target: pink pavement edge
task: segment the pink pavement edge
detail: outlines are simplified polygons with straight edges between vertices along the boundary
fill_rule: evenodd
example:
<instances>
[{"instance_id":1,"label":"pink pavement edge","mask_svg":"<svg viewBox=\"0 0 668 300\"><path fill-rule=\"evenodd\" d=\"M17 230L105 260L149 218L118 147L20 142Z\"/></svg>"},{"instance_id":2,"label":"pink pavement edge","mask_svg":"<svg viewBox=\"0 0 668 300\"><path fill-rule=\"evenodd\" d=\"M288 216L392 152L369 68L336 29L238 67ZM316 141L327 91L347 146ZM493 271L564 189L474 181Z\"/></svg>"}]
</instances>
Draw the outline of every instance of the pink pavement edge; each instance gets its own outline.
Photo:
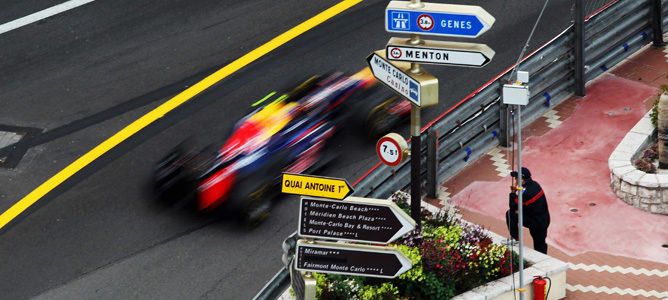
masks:
<instances>
[{"instance_id":1,"label":"pink pavement edge","mask_svg":"<svg viewBox=\"0 0 668 300\"><path fill-rule=\"evenodd\" d=\"M541 136L529 138L523 142L522 157L523 166L529 168L534 179L540 183L546 194L551 216L551 224L548 231L548 244L573 256L588 251L595 251L664 263L668 264L668 250L661 245L668 241L668 216L649 213L627 205L612 192L608 164L609 156L629 130L647 113L643 101L656 98L659 89L637 82L607 74L600 77L586 88L586 97L578 100L575 112L560 125ZM508 207L508 194L511 181L508 177L496 182L474 182L451 198L451 202L462 207L502 220ZM574 207L578 212L571 212Z\"/></svg>"}]
</instances>

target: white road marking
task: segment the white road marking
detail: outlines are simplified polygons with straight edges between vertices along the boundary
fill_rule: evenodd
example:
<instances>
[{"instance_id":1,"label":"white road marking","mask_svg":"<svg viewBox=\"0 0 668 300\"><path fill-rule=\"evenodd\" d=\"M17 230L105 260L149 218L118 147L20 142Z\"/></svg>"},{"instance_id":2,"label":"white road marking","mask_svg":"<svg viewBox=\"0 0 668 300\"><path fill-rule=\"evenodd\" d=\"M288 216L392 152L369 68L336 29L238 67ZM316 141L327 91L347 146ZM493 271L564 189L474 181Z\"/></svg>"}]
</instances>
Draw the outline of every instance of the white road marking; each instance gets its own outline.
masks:
<instances>
[{"instance_id":1,"label":"white road marking","mask_svg":"<svg viewBox=\"0 0 668 300\"><path fill-rule=\"evenodd\" d=\"M92 2L96 0L71 0L40 11L32 14L0 25L0 34L4 33L41 20L66 11L83 5Z\"/></svg>"},{"instance_id":2,"label":"white road marking","mask_svg":"<svg viewBox=\"0 0 668 300\"><path fill-rule=\"evenodd\" d=\"M613 267L606 265L601 266L597 265L586 265L581 263L575 264L569 263L569 268L573 270L595 271L599 272L620 273L625 274L630 273L636 275L656 276L660 277L664 277L668 276L668 271L661 271L656 269L650 270L643 268L638 269L630 267L625 268L617 266Z\"/></svg>"},{"instance_id":3,"label":"white road marking","mask_svg":"<svg viewBox=\"0 0 668 300\"><path fill-rule=\"evenodd\" d=\"M493 165L497 168L494 169L498 172L498 176L504 178L511 173L511 167L508 162L500 148L494 147L487 154L491 156L491 160L493 161Z\"/></svg>"},{"instance_id":4,"label":"white road marking","mask_svg":"<svg viewBox=\"0 0 668 300\"><path fill-rule=\"evenodd\" d=\"M559 126L562 122L557 114L557 113L558 112L551 108L547 112L542 115L546 118L547 118L546 122L548 123L548 127L553 128L553 129Z\"/></svg>"},{"instance_id":5,"label":"white road marking","mask_svg":"<svg viewBox=\"0 0 668 300\"><path fill-rule=\"evenodd\" d=\"M655 297L660 299L664 299L668 298L668 292L658 292L654 290L646 291L642 289L634 290L629 288L621 289L617 287L609 288L605 286L597 287L589 285L587 286L583 286L579 284L574 285L566 284L567 290L571 291L592 292L598 294L600 293L624 295L628 294L632 296L642 296L647 298L651 297Z\"/></svg>"}]
</instances>

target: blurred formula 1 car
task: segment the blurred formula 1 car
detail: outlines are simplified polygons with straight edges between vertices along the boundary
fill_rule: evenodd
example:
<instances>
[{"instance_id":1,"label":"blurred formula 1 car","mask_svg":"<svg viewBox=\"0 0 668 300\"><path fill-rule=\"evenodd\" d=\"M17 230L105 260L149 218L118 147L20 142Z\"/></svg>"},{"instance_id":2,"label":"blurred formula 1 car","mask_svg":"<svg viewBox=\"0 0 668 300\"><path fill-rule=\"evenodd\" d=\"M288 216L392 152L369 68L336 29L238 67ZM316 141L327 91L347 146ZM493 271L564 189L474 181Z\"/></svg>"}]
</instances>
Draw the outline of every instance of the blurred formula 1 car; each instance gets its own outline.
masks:
<instances>
[{"instance_id":1,"label":"blurred formula 1 car","mask_svg":"<svg viewBox=\"0 0 668 300\"><path fill-rule=\"evenodd\" d=\"M237 122L230 137L217 151L188 151L178 147L157 164L154 177L154 189L159 199L173 202L186 201L196 206L197 210L213 210L220 207L233 212L247 225L257 224L268 214L272 199L280 192L280 177L282 172L299 173L308 173L325 164L328 159L327 144L344 124L346 115L346 100L354 94L370 89L376 82L369 70L365 69L351 76L345 76L341 73L312 77L291 91L274 99L275 92L263 99L264 104Z\"/></svg>"}]
</instances>

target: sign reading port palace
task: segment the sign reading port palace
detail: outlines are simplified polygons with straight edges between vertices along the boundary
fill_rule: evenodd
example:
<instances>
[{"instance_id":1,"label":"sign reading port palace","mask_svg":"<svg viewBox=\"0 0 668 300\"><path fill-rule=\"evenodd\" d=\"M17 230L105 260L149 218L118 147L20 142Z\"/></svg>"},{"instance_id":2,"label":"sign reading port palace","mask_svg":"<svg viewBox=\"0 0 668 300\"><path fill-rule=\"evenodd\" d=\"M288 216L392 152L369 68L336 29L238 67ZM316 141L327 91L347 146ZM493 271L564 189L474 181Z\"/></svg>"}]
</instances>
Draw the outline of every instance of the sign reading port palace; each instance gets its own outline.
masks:
<instances>
[{"instance_id":1,"label":"sign reading port palace","mask_svg":"<svg viewBox=\"0 0 668 300\"><path fill-rule=\"evenodd\" d=\"M299 236L309 238L331 239L348 241L387 244L415 229L415 221L391 201L387 200L353 197L348 197L343 201L339 201L302 197L300 204L299 229Z\"/></svg>"}]
</instances>

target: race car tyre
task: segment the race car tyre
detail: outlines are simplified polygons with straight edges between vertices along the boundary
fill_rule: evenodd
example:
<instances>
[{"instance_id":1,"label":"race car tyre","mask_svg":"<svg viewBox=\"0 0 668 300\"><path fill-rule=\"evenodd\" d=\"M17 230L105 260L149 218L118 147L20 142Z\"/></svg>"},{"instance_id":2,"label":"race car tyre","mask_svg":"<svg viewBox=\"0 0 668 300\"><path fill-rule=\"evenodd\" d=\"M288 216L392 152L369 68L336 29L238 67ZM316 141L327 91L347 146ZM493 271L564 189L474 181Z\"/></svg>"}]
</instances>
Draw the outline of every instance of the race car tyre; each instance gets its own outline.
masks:
<instances>
[{"instance_id":1,"label":"race car tyre","mask_svg":"<svg viewBox=\"0 0 668 300\"><path fill-rule=\"evenodd\" d=\"M401 117L395 114L390 113L390 109L398 102L402 100L397 96L393 96L373 108L366 117L365 124L365 128L367 136L374 139L377 139L390 132L394 127L398 125L401 120Z\"/></svg>"},{"instance_id":2,"label":"race car tyre","mask_svg":"<svg viewBox=\"0 0 668 300\"><path fill-rule=\"evenodd\" d=\"M282 170L282 166L286 157L286 153L276 153L265 166L255 171L250 176L240 179L238 183L234 188L231 194L229 202L225 209L235 214L240 222L248 228L253 228L260 224L269 214L274 200L280 193L280 179Z\"/></svg>"},{"instance_id":3,"label":"race car tyre","mask_svg":"<svg viewBox=\"0 0 668 300\"><path fill-rule=\"evenodd\" d=\"M271 200L272 199L268 194L271 184L265 184L247 197L246 204L242 215L243 219L243 223L249 228L253 228L260 224L270 213L271 205L272 205Z\"/></svg>"},{"instance_id":4,"label":"race car tyre","mask_svg":"<svg viewBox=\"0 0 668 300\"><path fill-rule=\"evenodd\" d=\"M195 196L196 181L193 174L188 169L174 163L183 158L187 153L184 149L183 145L179 145L174 149L157 164L154 172L153 187L154 194L157 200L167 205L175 206L180 208L188 205L192 203Z\"/></svg>"}]
</instances>

